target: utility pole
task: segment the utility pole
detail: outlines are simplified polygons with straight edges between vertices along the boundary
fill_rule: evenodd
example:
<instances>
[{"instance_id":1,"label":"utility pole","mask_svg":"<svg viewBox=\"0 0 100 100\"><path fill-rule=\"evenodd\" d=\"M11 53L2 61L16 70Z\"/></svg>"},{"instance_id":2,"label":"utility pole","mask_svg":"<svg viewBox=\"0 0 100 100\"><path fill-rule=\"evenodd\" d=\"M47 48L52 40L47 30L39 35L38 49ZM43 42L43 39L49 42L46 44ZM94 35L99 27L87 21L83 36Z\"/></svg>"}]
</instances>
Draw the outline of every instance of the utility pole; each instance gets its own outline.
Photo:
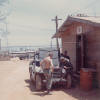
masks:
<instances>
[{"instance_id":1,"label":"utility pole","mask_svg":"<svg viewBox=\"0 0 100 100\"><path fill-rule=\"evenodd\" d=\"M52 21L55 21L56 25L56 34L58 30L58 21L63 19L58 19L57 15L54 20L53 18ZM59 50L59 45L58 38L56 38L57 50Z\"/></svg>"},{"instance_id":2,"label":"utility pole","mask_svg":"<svg viewBox=\"0 0 100 100\"><path fill-rule=\"evenodd\" d=\"M5 38L6 38L6 50L9 51L8 48L8 39L7 34ZM5 25L6 28L5 33L8 34L8 25L9 24L5 23L6 27Z\"/></svg>"},{"instance_id":3,"label":"utility pole","mask_svg":"<svg viewBox=\"0 0 100 100\"><path fill-rule=\"evenodd\" d=\"M1 38L0 40L0 51L1 49Z\"/></svg>"}]
</instances>

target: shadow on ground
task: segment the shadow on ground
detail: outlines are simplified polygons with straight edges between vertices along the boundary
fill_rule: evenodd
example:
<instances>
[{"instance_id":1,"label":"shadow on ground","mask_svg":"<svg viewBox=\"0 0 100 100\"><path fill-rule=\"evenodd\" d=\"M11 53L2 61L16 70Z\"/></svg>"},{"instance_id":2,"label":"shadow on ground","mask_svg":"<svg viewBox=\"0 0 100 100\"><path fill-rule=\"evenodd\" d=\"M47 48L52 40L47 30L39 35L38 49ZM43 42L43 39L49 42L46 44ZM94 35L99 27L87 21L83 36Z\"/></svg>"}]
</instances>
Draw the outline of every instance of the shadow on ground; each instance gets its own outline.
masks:
<instances>
[{"instance_id":1,"label":"shadow on ground","mask_svg":"<svg viewBox=\"0 0 100 100\"><path fill-rule=\"evenodd\" d=\"M82 90L81 91L79 87L77 87L73 89L63 90L65 93L77 99L78 100L100 100L100 90L98 89L94 89L90 91L86 91L88 92Z\"/></svg>"},{"instance_id":2,"label":"shadow on ground","mask_svg":"<svg viewBox=\"0 0 100 100\"><path fill-rule=\"evenodd\" d=\"M34 92L35 90L36 92L34 84L29 80L31 79L26 79L25 81L27 84L26 88L27 86L30 90L30 91Z\"/></svg>"},{"instance_id":3,"label":"shadow on ground","mask_svg":"<svg viewBox=\"0 0 100 100\"><path fill-rule=\"evenodd\" d=\"M35 85L28 79L24 81L28 84L27 85L26 87L28 87L32 93L33 95L37 95L42 97L46 95L53 95L52 92L55 91L62 91L68 95L71 95L69 96L73 97L78 100L100 100L100 90L98 89L94 89L90 91L87 92L80 90L79 86L69 89L65 89L64 86L60 85L53 86L51 92L51 94L47 94L45 91L46 89L41 90L43 91L36 91L35 89Z\"/></svg>"},{"instance_id":4,"label":"shadow on ground","mask_svg":"<svg viewBox=\"0 0 100 100\"><path fill-rule=\"evenodd\" d=\"M44 88L43 90L39 91L38 92L35 88L35 83L32 82L28 79L25 80L25 81L27 84L26 88L27 87L28 87L32 93L32 94L37 95L42 97L43 96L47 95L51 95L53 94L48 94L45 90L47 89Z\"/></svg>"}]
</instances>

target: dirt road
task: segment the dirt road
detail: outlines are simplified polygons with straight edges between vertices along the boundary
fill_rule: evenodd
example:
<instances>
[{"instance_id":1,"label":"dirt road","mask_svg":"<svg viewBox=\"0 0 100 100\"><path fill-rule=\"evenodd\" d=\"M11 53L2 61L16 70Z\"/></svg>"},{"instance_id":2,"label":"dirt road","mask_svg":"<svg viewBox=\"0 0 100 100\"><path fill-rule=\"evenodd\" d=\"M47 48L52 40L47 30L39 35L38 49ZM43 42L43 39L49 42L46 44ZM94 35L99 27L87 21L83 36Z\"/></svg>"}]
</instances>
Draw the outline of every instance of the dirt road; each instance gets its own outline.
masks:
<instances>
[{"instance_id":1,"label":"dirt road","mask_svg":"<svg viewBox=\"0 0 100 100\"><path fill-rule=\"evenodd\" d=\"M68 90L67 90L63 88L61 89L62 88L54 89L52 90L51 95L45 95L44 92L36 92L34 88L34 85L30 82L29 77L28 67L29 61L0 61L0 100L100 100L99 90L94 91L86 93L82 91L79 90L79 88L75 88ZM94 95L96 96L93 96Z\"/></svg>"}]
</instances>

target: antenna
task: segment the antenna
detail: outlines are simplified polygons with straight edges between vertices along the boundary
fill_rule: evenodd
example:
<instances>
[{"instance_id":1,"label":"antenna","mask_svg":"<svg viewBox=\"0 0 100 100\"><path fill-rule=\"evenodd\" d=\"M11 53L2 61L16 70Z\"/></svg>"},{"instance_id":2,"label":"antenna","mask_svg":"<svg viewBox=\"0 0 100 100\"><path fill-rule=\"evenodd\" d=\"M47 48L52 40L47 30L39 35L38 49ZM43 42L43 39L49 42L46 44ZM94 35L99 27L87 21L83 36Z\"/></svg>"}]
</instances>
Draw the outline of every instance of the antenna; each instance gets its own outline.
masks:
<instances>
[{"instance_id":1,"label":"antenna","mask_svg":"<svg viewBox=\"0 0 100 100\"><path fill-rule=\"evenodd\" d=\"M1 33L0 36L1 34L0 45L0 49L1 47L1 39L4 38L5 38L6 42L6 49L8 52L8 36L7 38L8 32L7 23L7 19L6 21L9 11L9 6L8 8L9 2L11 0L5 0L3 1L4 0L0 1L0 24L4 23L2 24L5 24L1 27L0 31L1 29Z\"/></svg>"}]
</instances>

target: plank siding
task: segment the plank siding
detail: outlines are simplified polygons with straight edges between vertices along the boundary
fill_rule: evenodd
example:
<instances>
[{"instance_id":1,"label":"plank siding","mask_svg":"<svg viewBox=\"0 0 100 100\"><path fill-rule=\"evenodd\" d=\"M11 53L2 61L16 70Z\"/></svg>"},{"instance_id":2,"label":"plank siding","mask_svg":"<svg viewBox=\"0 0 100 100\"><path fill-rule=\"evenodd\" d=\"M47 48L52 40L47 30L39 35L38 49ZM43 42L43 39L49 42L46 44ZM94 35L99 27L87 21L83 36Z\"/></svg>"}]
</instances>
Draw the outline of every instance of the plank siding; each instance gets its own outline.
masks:
<instances>
[{"instance_id":1,"label":"plank siding","mask_svg":"<svg viewBox=\"0 0 100 100\"><path fill-rule=\"evenodd\" d=\"M88 59L87 57L88 62L90 65L88 66L91 66L96 65L93 67L96 67L98 75L97 78L98 78L99 86L100 88L100 29L98 30L99 29L95 29L94 31L88 34L87 35L87 41L88 39L87 44L88 44L87 51L87 55Z\"/></svg>"},{"instance_id":2,"label":"plank siding","mask_svg":"<svg viewBox=\"0 0 100 100\"><path fill-rule=\"evenodd\" d=\"M66 50L68 51L68 55L70 56L72 63L74 67L74 69L75 71L77 66L76 65L76 42L75 44L76 40L77 30L77 26L82 26L82 33L85 34L86 38L86 42L87 44L86 49L87 57L86 59L88 64L90 65L87 65L91 67L93 66L97 68L98 75L97 79L98 77L99 85L100 88L100 28L98 27L90 26L92 25L77 22L73 22L73 25L70 25L65 32L64 31L61 37L62 41L62 51L64 52Z\"/></svg>"},{"instance_id":3,"label":"plank siding","mask_svg":"<svg viewBox=\"0 0 100 100\"><path fill-rule=\"evenodd\" d=\"M69 57L70 56L72 64L73 64L74 72L76 69L76 43L75 45L76 39L76 35L74 34L74 30L73 26L74 25L70 26L69 30L65 32L62 36L62 51L64 52L66 49L68 52Z\"/></svg>"}]
</instances>

